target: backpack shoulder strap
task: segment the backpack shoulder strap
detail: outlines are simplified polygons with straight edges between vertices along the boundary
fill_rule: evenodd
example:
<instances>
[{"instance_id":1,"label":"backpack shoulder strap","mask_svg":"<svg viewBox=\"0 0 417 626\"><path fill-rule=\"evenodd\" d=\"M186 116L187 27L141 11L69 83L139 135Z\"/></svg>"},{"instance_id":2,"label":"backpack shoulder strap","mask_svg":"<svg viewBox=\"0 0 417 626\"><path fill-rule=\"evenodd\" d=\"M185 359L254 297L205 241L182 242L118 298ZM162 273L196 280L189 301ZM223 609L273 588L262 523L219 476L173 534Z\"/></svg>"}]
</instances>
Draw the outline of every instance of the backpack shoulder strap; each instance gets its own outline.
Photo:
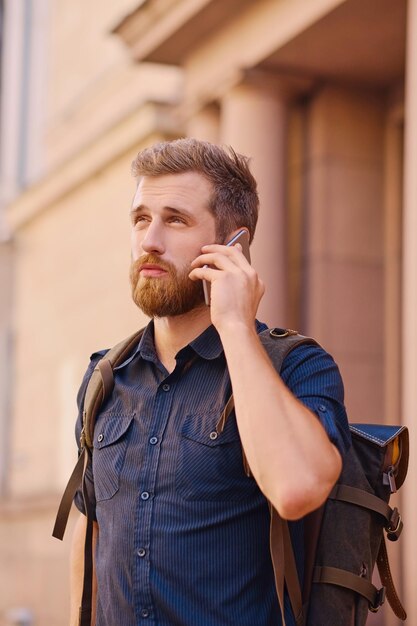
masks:
<instances>
[{"instance_id":1,"label":"backpack shoulder strap","mask_svg":"<svg viewBox=\"0 0 417 626\"><path fill-rule=\"evenodd\" d=\"M81 451L80 456L66 487L59 506L53 531L53 536L62 540L64 535L73 500L76 492L83 480L89 457L85 449L91 450L92 446L95 418L104 399L108 397L114 385L113 374L113 368L122 362L142 336L144 329L141 329L116 345L111 349L98 361L88 382L84 398L83 415L83 424L80 443Z\"/></svg>"},{"instance_id":2,"label":"backpack shoulder strap","mask_svg":"<svg viewBox=\"0 0 417 626\"><path fill-rule=\"evenodd\" d=\"M314 339L301 335L296 330L277 328L267 329L261 332L258 336L273 364L277 372L280 372L283 363L287 355L298 346L304 344L319 345ZM217 424L216 429L219 434L223 431L228 417L234 408L234 399L232 394L229 399ZM246 460L244 456L244 461L246 473L250 476L250 472Z\"/></svg>"},{"instance_id":3,"label":"backpack shoulder strap","mask_svg":"<svg viewBox=\"0 0 417 626\"><path fill-rule=\"evenodd\" d=\"M284 601L284 580L287 589L296 624L300 626L304 623L303 606L301 587L299 579L287 521L282 519L271 503L269 503L271 519L270 528L270 550L281 613L282 622L285 626ZM262 343L277 372L281 371L284 360L295 348L301 345L319 345L314 339L301 335L297 331L279 328L273 328L261 332L259 336Z\"/></svg>"},{"instance_id":4,"label":"backpack shoulder strap","mask_svg":"<svg viewBox=\"0 0 417 626\"><path fill-rule=\"evenodd\" d=\"M264 347L278 372L281 370L283 362L288 354L294 349L302 344L319 345L317 341L310 337L299 334L297 331L289 329L275 328L268 328L258 335Z\"/></svg>"},{"instance_id":5,"label":"backpack shoulder strap","mask_svg":"<svg viewBox=\"0 0 417 626\"><path fill-rule=\"evenodd\" d=\"M303 624L303 612L301 586L299 582L294 553L292 548L288 523L281 518L270 502L269 505L271 518L270 529L270 549L277 594L281 611L282 622L285 626L284 603L284 582L287 589L297 626ZM287 355L298 346L305 344L318 345L314 339L301 335L296 331L289 329L273 328L262 331L258 336L277 372L279 372ZM225 426L227 419L234 407L233 395L231 395L224 409L216 428L217 432L221 433ZM243 465L247 476L252 476L243 448L242 450Z\"/></svg>"},{"instance_id":6,"label":"backpack shoulder strap","mask_svg":"<svg viewBox=\"0 0 417 626\"><path fill-rule=\"evenodd\" d=\"M144 331L144 327L114 346L99 360L94 369L87 386L84 399L83 414L83 427L81 437L81 446L86 445L90 450L93 446L93 437L95 421L96 416L102 404L111 394L114 384L113 369L123 362L135 345L139 343L141 337Z\"/></svg>"}]
</instances>

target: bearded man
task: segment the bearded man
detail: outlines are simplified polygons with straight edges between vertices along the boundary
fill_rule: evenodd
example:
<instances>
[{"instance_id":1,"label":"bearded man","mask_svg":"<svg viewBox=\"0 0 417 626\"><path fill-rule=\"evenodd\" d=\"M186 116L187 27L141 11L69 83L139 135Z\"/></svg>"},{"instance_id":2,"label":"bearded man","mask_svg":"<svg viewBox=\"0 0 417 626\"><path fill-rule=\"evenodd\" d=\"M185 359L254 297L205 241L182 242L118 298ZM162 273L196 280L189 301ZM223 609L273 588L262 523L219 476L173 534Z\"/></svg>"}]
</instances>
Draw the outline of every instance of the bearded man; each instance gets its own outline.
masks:
<instances>
[{"instance_id":1,"label":"bearded man","mask_svg":"<svg viewBox=\"0 0 417 626\"><path fill-rule=\"evenodd\" d=\"M276 372L257 335L267 327L255 318L265 288L261 279L237 246L224 245L243 228L253 240L258 214L257 184L249 169L248 158L206 142L186 139L157 144L139 153L132 165L137 184L131 212L131 284L134 303L151 318L132 354L114 370L115 390L102 406L95 422L93 461L87 471L87 485L94 508L95 562L94 622L98 626L226 626L278 626L281 621L269 548L269 500L284 519L293 520L292 532L299 574L302 569L302 522L295 522L322 504L338 478L349 439L340 373L331 356L317 345L298 345L285 359L280 373ZM81 591L85 512L81 494L75 496L81 514L74 533L72 624L76 623ZM103 352L93 354L78 396L80 413L87 383ZM216 426L233 389L235 407L220 435ZM295 625L290 605L286 601L285 626ZM203 280L211 285L210 307L204 302ZM242 447L252 475L245 474L242 461ZM81 433L81 415L77 423L77 439Z\"/></svg>"}]
</instances>

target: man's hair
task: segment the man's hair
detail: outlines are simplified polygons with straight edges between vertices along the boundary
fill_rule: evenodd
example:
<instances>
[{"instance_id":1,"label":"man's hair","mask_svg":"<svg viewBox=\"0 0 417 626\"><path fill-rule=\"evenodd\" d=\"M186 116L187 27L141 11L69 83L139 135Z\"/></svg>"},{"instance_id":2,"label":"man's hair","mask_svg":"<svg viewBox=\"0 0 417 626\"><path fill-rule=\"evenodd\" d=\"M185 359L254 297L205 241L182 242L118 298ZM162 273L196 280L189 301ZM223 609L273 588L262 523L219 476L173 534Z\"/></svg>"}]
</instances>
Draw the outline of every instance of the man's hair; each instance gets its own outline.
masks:
<instances>
[{"instance_id":1,"label":"man's hair","mask_svg":"<svg viewBox=\"0 0 417 626\"><path fill-rule=\"evenodd\" d=\"M238 154L230 147L224 148L214 144L192 138L186 138L158 143L139 152L132 164L132 173L136 178L188 172L196 172L202 175L212 184L213 192L208 207L215 218L217 238L223 243L228 234L240 227L247 227L252 241L258 217L259 202L256 181L249 168L249 159L242 155Z\"/></svg>"}]
</instances>

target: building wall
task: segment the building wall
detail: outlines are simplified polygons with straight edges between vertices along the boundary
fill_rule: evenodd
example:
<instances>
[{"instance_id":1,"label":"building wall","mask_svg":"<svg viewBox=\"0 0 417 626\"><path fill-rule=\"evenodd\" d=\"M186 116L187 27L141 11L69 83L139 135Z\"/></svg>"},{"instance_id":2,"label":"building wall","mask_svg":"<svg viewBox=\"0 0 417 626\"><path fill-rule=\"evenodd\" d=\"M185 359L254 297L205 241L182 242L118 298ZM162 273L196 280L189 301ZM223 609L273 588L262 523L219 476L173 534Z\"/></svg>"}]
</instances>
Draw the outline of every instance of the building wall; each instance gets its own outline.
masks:
<instances>
[{"instance_id":1,"label":"building wall","mask_svg":"<svg viewBox=\"0 0 417 626\"><path fill-rule=\"evenodd\" d=\"M68 624L68 566L71 526L63 545L50 537L56 506L76 456L73 430L76 413L75 396L90 353L113 344L146 322L130 301L128 270L130 260L128 211L135 187L129 169L136 151L156 140L188 134L230 145L252 157L252 168L260 184L261 214L253 251L253 262L268 285L259 315L272 325L290 325L315 336L336 357L344 376L347 405L352 421L390 421L389 407L394 407L399 420L401 381L391 367L401 359L400 343L387 336L387 320L399 320L400 311L391 302L399 297L401 205L403 72L384 75L378 64L378 84L359 66L348 65L355 52L333 44L346 32L353 37L375 0L339 0L242 1L240 10L226 14L233 3L206 2L205 20L191 17L197 5L189 0L105 1L58 0L49 4L41 25L45 38L48 69L39 153L42 157L35 184L19 191L1 205L13 240L5 252L10 269L0 280L0 288L9 284L9 307L1 303L0 336L13 329L13 349L0 356L2 372L11 370L11 410L0 403L1 432L7 433L7 464L0 465L4 486L0 502L0 560L9 566L0 570L0 626L14 623L9 611L28 607L37 626ZM399 626L386 608L368 621L375 626ZM376 45L374 39L388 25L381 23L381 30L362 38L366 59ZM326 39L335 58L314 56ZM395 545L394 568L398 577L402 570ZM343 69L345 78L334 71L332 63ZM297 70L288 66L289 60L300 63ZM196 20L186 29L187 19Z\"/></svg>"},{"instance_id":2,"label":"building wall","mask_svg":"<svg viewBox=\"0 0 417 626\"><path fill-rule=\"evenodd\" d=\"M384 371L383 325L384 288L384 245L383 230L384 210L383 195L385 102L383 98L369 90L336 87L330 85L323 88L311 101L306 156L306 195L304 277L306 287L304 315L307 330L335 353L342 369L347 393L347 406L351 421L382 421L384 417L381 383Z\"/></svg>"}]
</instances>

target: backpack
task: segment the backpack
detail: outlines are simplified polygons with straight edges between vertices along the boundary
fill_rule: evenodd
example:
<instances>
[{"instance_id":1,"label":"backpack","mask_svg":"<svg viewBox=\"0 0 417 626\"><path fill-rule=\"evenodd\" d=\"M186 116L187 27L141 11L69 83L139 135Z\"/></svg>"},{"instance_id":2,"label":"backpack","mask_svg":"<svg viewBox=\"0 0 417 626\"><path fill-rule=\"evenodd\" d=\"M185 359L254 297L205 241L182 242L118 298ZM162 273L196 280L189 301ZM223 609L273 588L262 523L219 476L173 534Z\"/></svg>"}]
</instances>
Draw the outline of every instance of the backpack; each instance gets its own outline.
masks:
<instances>
[{"instance_id":1,"label":"backpack","mask_svg":"<svg viewBox=\"0 0 417 626\"><path fill-rule=\"evenodd\" d=\"M407 427L369 424L349 424L353 442L343 461L343 468L338 481L324 504L304 518L305 536L304 580L299 581L288 523L280 517L271 504L270 549L283 626L285 626L284 595L287 589L297 626L364 626L369 610L375 613L387 598L396 616L403 621L407 616L396 592L390 571L384 535L384 529L389 540L397 541L402 529L402 520L397 508L392 509L388 504L391 494L401 487L407 474L409 441ZM93 515L84 484L84 472L92 453L95 418L103 402L111 393L114 384L113 369L124 360L141 339L142 329L115 346L95 366L85 393L79 458L60 503L53 532L54 537L62 540L75 492L82 484L87 521L84 567L84 584L79 626L91 626L92 568L92 539ZM317 344L313 339L299 335L296 331L274 328L260 332L259 337L278 373L286 356L300 344ZM217 431L221 433L235 404L231 395L217 425ZM378 590L372 583L372 574L376 563L383 586ZM250 468L242 450L245 472L250 476Z\"/></svg>"}]
</instances>

